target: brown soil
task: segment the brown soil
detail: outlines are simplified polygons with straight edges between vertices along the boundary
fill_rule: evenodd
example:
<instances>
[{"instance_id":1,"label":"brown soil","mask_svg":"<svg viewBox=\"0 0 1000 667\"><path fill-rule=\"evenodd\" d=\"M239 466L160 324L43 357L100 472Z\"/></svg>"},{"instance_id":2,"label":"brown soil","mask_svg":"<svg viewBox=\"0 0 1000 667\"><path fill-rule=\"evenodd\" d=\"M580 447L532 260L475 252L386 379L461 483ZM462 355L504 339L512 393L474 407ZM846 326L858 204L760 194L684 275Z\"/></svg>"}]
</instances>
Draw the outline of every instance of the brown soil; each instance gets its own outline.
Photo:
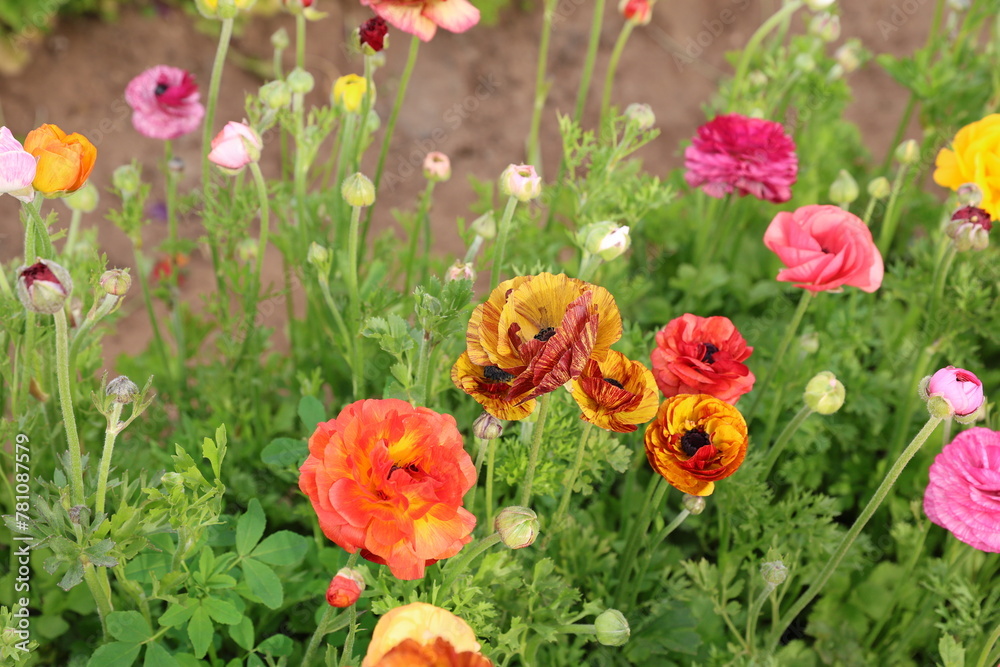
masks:
<instances>
[{"instance_id":1,"label":"brown soil","mask_svg":"<svg viewBox=\"0 0 1000 667\"><path fill-rule=\"evenodd\" d=\"M461 36L440 31L431 43L423 45L387 163L386 179L374 220L375 231L396 227L390 212L393 208L411 209L424 185L418 164L428 150L440 150L451 156L454 177L437 188L432 216L437 251L454 256L464 251L455 226L456 217L467 217L474 196L466 175L494 179L507 164L522 161L531 112L541 11L507 10L496 27L480 26ZM109 266L126 267L134 264L130 243L104 216L114 198L107 193L112 170L137 158L147 179L155 181L163 144L137 134L122 96L128 80L151 65L168 64L191 70L206 91L217 41L195 29L191 18L176 10L152 17L127 10L115 24L84 20L64 22L39 43L27 68L15 77L0 78L2 121L18 136L46 121L86 135L99 147L99 158L91 180L102 190L101 208L85 218L85 225L98 226L100 250L107 253ZM701 108L716 88L718 79L731 71L724 53L740 48L759 25L780 5L779 0L674 0L657 4L651 25L635 30L620 63L614 103L644 102L653 106L662 135L642 152L648 171L662 175L680 164L679 147L705 119ZM583 0L562 0L552 41L549 69L553 85L542 127L543 165L555 165L560 144L555 111L572 111L589 31L592 4ZM858 36L873 53L908 54L924 43L934 3L914 0L841 0L843 38ZM849 76L857 98L849 116L858 124L874 156L883 156L907 99L904 91L873 63ZM360 62L348 60L341 47L345 36L371 14L357 3L318 3L330 16L310 25L306 62L324 96L340 74L360 71ZM216 126L243 117L244 91L254 91L264 80L235 64L240 58L231 58L225 70ZM106 359L143 350L148 340L149 325L138 298L134 298L113 335L106 339ZM271 56L270 34L281 25L294 35L293 22L286 16L254 17L233 42L235 54L268 62ZM378 113L387 119L410 37L395 31L385 68L378 73ZM609 0L597 69L584 123L594 125L607 59L621 26L614 0ZM4 196L0 200L0 262L10 262L23 252L16 200ZM188 164L181 191L196 187L199 181L198 135L177 139L175 150ZM212 281L208 259L195 255L185 289L191 298ZM704 49L693 64L679 68L675 53L700 40ZM165 225L156 223L147 229L146 247L154 247L166 234ZM269 254L266 282L280 282L278 258ZM197 218L183 222L180 233L193 239L201 233ZM900 28L883 36L884 27L895 18ZM45 207L66 210L58 202Z\"/></svg>"}]
</instances>

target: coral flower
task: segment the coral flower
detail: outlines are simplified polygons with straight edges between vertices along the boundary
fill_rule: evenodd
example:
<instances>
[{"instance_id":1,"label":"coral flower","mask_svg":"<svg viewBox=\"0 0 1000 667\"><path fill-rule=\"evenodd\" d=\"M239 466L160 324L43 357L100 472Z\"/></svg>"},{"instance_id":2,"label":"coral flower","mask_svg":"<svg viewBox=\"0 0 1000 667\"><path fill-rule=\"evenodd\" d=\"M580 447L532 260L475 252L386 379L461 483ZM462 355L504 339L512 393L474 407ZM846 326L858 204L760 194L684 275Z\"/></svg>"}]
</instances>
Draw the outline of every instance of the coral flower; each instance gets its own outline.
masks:
<instances>
[{"instance_id":1,"label":"coral flower","mask_svg":"<svg viewBox=\"0 0 1000 667\"><path fill-rule=\"evenodd\" d=\"M941 149L936 158L936 168L932 177L937 184L955 190L967 183L975 183L982 192L981 208L986 209L994 219L1000 217L1000 114L991 114L960 129L955 136L950 147Z\"/></svg>"},{"instance_id":2,"label":"coral flower","mask_svg":"<svg viewBox=\"0 0 1000 667\"><path fill-rule=\"evenodd\" d=\"M979 550L992 553L1000 553L1000 432L976 427L962 432L937 455L929 471L930 479L924 495L924 511L932 522L947 529L959 540Z\"/></svg>"},{"instance_id":3,"label":"coral flower","mask_svg":"<svg viewBox=\"0 0 1000 667\"><path fill-rule=\"evenodd\" d=\"M374 629L367 653L360 667L485 667L491 665L490 661L479 653L481 647L471 627L462 619L447 610L421 602L414 602L391 610L380 618Z\"/></svg>"},{"instance_id":4,"label":"coral flower","mask_svg":"<svg viewBox=\"0 0 1000 667\"><path fill-rule=\"evenodd\" d=\"M465 449L453 417L395 399L358 401L345 407L335 419L319 424L309 441L310 454L300 470L299 487L310 499L319 519L320 526L326 536L352 554L361 549L361 556L373 562L387 564L395 577L409 580L423 577L425 566L454 555L470 540L476 517L461 507L463 496L476 482L475 468Z\"/></svg>"},{"instance_id":5,"label":"coral flower","mask_svg":"<svg viewBox=\"0 0 1000 667\"><path fill-rule=\"evenodd\" d=\"M183 69L161 65L146 70L131 81L126 88L125 99L133 110L132 121L136 130L147 137L165 140L173 139L196 130L204 117L205 109L199 101L199 91L191 74Z\"/></svg>"},{"instance_id":6,"label":"coral flower","mask_svg":"<svg viewBox=\"0 0 1000 667\"><path fill-rule=\"evenodd\" d=\"M5 126L0 128L0 194L8 194L24 202L32 201L34 194L32 183L36 174L36 158L25 150L22 146L13 136L9 129Z\"/></svg>"},{"instance_id":7,"label":"coral flower","mask_svg":"<svg viewBox=\"0 0 1000 667\"><path fill-rule=\"evenodd\" d=\"M378 15L400 30L415 35L425 42L433 38L438 27L457 33L464 32L478 23L480 18L480 11L467 0L361 0L362 4L369 7Z\"/></svg>"},{"instance_id":8,"label":"coral flower","mask_svg":"<svg viewBox=\"0 0 1000 667\"><path fill-rule=\"evenodd\" d=\"M764 244L776 254L787 267L778 273L777 280L794 283L798 287L814 292L838 290L844 285L854 286L867 292L874 292L880 287L884 271L883 260L868 228L861 219L835 205L808 205L791 212L780 212L773 219L764 235Z\"/></svg>"},{"instance_id":9,"label":"coral flower","mask_svg":"<svg viewBox=\"0 0 1000 667\"><path fill-rule=\"evenodd\" d=\"M796 182L798 164L794 141L785 133L781 124L771 121L746 117L739 114L720 115L699 128L689 147L685 151L685 179L690 186L699 187L708 195L719 198L735 190L742 196L750 194L762 200L778 203L791 199L791 186Z\"/></svg>"},{"instance_id":10,"label":"coral flower","mask_svg":"<svg viewBox=\"0 0 1000 667\"><path fill-rule=\"evenodd\" d=\"M572 394L582 411L581 419L607 430L626 433L637 430L637 425L646 423L655 415L659 403L656 385L653 375L643 364L629 359L622 353L611 350L602 362L589 360L580 376L572 381Z\"/></svg>"},{"instance_id":11,"label":"coral flower","mask_svg":"<svg viewBox=\"0 0 1000 667\"><path fill-rule=\"evenodd\" d=\"M611 345L621 337L622 325L619 311L611 294L603 288L560 274L543 273L536 276L522 276L505 281L493 290L488 300L474 310L467 331L467 354L472 364L482 367L484 378L510 383L507 399L517 405L558 388L581 374L588 359L603 361ZM467 391L464 380L459 387Z\"/></svg>"},{"instance_id":12,"label":"coral flower","mask_svg":"<svg viewBox=\"0 0 1000 667\"><path fill-rule=\"evenodd\" d=\"M670 321L656 336L657 347L651 353L653 372L658 386L666 398L680 394L708 394L732 404L752 389L756 377L743 363L753 352L729 318L718 316L704 318L689 313Z\"/></svg>"},{"instance_id":13,"label":"coral flower","mask_svg":"<svg viewBox=\"0 0 1000 667\"><path fill-rule=\"evenodd\" d=\"M87 181L96 161L97 149L86 137L77 133L68 135L55 125L45 124L27 134L24 144L24 150L39 159L33 184L35 189L45 194L57 194L76 191Z\"/></svg>"},{"instance_id":14,"label":"coral flower","mask_svg":"<svg viewBox=\"0 0 1000 667\"><path fill-rule=\"evenodd\" d=\"M705 394L695 395L679 395L666 399L661 405L655 419L647 428L645 435L645 448L650 465L674 487L689 495L704 496L711 495L714 490L714 482L732 475L744 460L748 443L747 426L741 413L730 404Z\"/></svg>"}]
</instances>

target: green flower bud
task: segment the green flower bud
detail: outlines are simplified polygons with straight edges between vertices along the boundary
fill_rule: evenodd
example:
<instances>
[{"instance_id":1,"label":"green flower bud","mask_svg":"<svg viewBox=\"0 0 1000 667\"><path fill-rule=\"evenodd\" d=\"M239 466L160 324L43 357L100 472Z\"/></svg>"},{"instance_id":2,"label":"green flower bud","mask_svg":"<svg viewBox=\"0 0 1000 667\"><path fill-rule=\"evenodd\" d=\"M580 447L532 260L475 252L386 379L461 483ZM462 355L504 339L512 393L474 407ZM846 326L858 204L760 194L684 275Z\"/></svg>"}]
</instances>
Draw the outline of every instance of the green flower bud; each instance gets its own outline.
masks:
<instances>
[{"instance_id":1,"label":"green flower bud","mask_svg":"<svg viewBox=\"0 0 1000 667\"><path fill-rule=\"evenodd\" d=\"M763 579L770 587L778 586L786 580L788 572L787 568L780 559L776 561L766 562L761 565L760 572Z\"/></svg>"},{"instance_id":2,"label":"green flower bud","mask_svg":"<svg viewBox=\"0 0 1000 667\"><path fill-rule=\"evenodd\" d=\"M901 143L896 149L894 154L897 161L904 165L913 165L920 161L920 146L916 140L910 139Z\"/></svg>"},{"instance_id":3,"label":"green flower bud","mask_svg":"<svg viewBox=\"0 0 1000 667\"><path fill-rule=\"evenodd\" d=\"M114 397L115 402L122 404L128 404L133 402L140 393L139 387L126 376L119 376L108 383L106 390L106 395Z\"/></svg>"},{"instance_id":4,"label":"green flower bud","mask_svg":"<svg viewBox=\"0 0 1000 667\"><path fill-rule=\"evenodd\" d=\"M805 355L817 353L820 345L818 332L810 332L801 335L799 338L799 348Z\"/></svg>"},{"instance_id":5,"label":"green flower bud","mask_svg":"<svg viewBox=\"0 0 1000 667\"><path fill-rule=\"evenodd\" d=\"M983 195L981 188L975 183L964 183L956 190L956 194L959 205L963 207L968 206L979 207L982 201Z\"/></svg>"},{"instance_id":6,"label":"green flower bud","mask_svg":"<svg viewBox=\"0 0 1000 667\"><path fill-rule=\"evenodd\" d=\"M113 269L105 272L100 278L99 283L106 294L119 297L124 296L128 291L132 282L128 269Z\"/></svg>"},{"instance_id":7,"label":"green flower bud","mask_svg":"<svg viewBox=\"0 0 1000 667\"><path fill-rule=\"evenodd\" d=\"M829 199L839 206L846 207L857 199L859 194L858 184L848 171L841 169L837 177L831 185L829 189Z\"/></svg>"},{"instance_id":8,"label":"green flower bud","mask_svg":"<svg viewBox=\"0 0 1000 667\"><path fill-rule=\"evenodd\" d=\"M816 67L815 59L809 53L801 53L793 60L793 66L798 72L807 73L814 71Z\"/></svg>"},{"instance_id":9,"label":"green flower bud","mask_svg":"<svg viewBox=\"0 0 1000 667\"><path fill-rule=\"evenodd\" d=\"M286 30L282 27L273 33L270 39L274 49L279 51L287 49L290 44L290 39Z\"/></svg>"},{"instance_id":10,"label":"green flower bud","mask_svg":"<svg viewBox=\"0 0 1000 667\"><path fill-rule=\"evenodd\" d=\"M529 508L518 506L512 506L502 510L495 519L494 526L504 544L512 549L517 549L527 547L534 543L539 531L539 524L536 513Z\"/></svg>"},{"instance_id":11,"label":"green flower bud","mask_svg":"<svg viewBox=\"0 0 1000 667\"><path fill-rule=\"evenodd\" d=\"M355 173L345 179L342 185L341 191L343 197L351 207L362 207L369 206L374 203L376 194L374 185L368 177L360 173Z\"/></svg>"},{"instance_id":12,"label":"green flower bud","mask_svg":"<svg viewBox=\"0 0 1000 667\"><path fill-rule=\"evenodd\" d=\"M889 180L885 177L880 176L870 181L867 187L868 194L873 198L879 200L887 198L891 193L891 186Z\"/></svg>"},{"instance_id":13,"label":"green flower bud","mask_svg":"<svg viewBox=\"0 0 1000 667\"><path fill-rule=\"evenodd\" d=\"M813 377L807 384L804 394L804 401L811 409L820 414L827 415L837 412L843 405L846 393L845 387L832 372L824 371Z\"/></svg>"},{"instance_id":14,"label":"green flower bud","mask_svg":"<svg viewBox=\"0 0 1000 667\"><path fill-rule=\"evenodd\" d=\"M471 224L470 227L476 234L486 240L491 240L495 238L497 234L497 225L494 216L492 212L488 212L476 218Z\"/></svg>"},{"instance_id":15,"label":"green flower bud","mask_svg":"<svg viewBox=\"0 0 1000 667\"><path fill-rule=\"evenodd\" d=\"M630 635L630 628L627 620L621 612L615 609L608 609L596 617L594 625L598 642L606 646L622 646L628 642Z\"/></svg>"},{"instance_id":16,"label":"green flower bud","mask_svg":"<svg viewBox=\"0 0 1000 667\"><path fill-rule=\"evenodd\" d=\"M330 251L324 246L322 246L315 242L312 242L307 251L307 261L318 270L324 274L324 268L328 272L331 259Z\"/></svg>"},{"instance_id":17,"label":"green flower bud","mask_svg":"<svg viewBox=\"0 0 1000 667\"><path fill-rule=\"evenodd\" d=\"M133 196L137 194L142 184L140 170L134 165L131 164L127 165L123 165L115 169L112 175L112 186L117 189L123 199Z\"/></svg>"},{"instance_id":18,"label":"green flower bud","mask_svg":"<svg viewBox=\"0 0 1000 667\"><path fill-rule=\"evenodd\" d=\"M656 119L655 115L649 104L633 103L627 106L624 112L625 117L631 121L636 123L640 131L646 131L651 129L655 126Z\"/></svg>"},{"instance_id":19,"label":"green flower bud","mask_svg":"<svg viewBox=\"0 0 1000 667\"><path fill-rule=\"evenodd\" d=\"M97 208L99 201L99 193L98 189L92 182L88 181L79 189L62 198L64 204L72 210L88 213L92 212Z\"/></svg>"},{"instance_id":20,"label":"green flower bud","mask_svg":"<svg viewBox=\"0 0 1000 667\"><path fill-rule=\"evenodd\" d=\"M684 494L682 501L682 507L692 515L699 515L704 511L706 504L705 498L701 496L697 496L689 494Z\"/></svg>"},{"instance_id":21,"label":"green flower bud","mask_svg":"<svg viewBox=\"0 0 1000 667\"><path fill-rule=\"evenodd\" d=\"M292 90L288 83L281 81L271 81L260 87L258 95L264 105L275 110L284 108L290 105L292 100Z\"/></svg>"},{"instance_id":22,"label":"green flower bud","mask_svg":"<svg viewBox=\"0 0 1000 667\"><path fill-rule=\"evenodd\" d=\"M314 77L308 72L300 68L296 68L287 75L286 81L292 93L301 94L307 94L313 90L315 83Z\"/></svg>"}]
</instances>

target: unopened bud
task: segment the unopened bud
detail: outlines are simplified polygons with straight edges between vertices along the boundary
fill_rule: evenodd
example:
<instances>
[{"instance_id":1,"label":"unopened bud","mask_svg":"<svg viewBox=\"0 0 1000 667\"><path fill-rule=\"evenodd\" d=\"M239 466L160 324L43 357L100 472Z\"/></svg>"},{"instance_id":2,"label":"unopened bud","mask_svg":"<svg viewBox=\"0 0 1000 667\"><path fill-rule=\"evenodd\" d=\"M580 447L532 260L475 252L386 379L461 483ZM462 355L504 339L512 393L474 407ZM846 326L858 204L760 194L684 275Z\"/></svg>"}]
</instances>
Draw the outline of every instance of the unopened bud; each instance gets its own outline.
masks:
<instances>
[{"instance_id":1,"label":"unopened bud","mask_svg":"<svg viewBox=\"0 0 1000 667\"><path fill-rule=\"evenodd\" d=\"M630 628L627 620L621 612L615 609L608 609L597 616L594 623L596 636L599 643L606 646L621 646L627 643L630 637Z\"/></svg>"},{"instance_id":2,"label":"unopened bud","mask_svg":"<svg viewBox=\"0 0 1000 667\"><path fill-rule=\"evenodd\" d=\"M654 127L656 120L655 115L650 105L641 103L632 103L627 106L624 112L625 117L637 124L639 131L645 131L649 130Z\"/></svg>"},{"instance_id":3,"label":"unopened bud","mask_svg":"<svg viewBox=\"0 0 1000 667\"><path fill-rule=\"evenodd\" d=\"M423 172L424 176L428 181L439 182L448 181L451 177L451 167L449 157L443 153L437 151L433 151L426 154L423 164Z\"/></svg>"},{"instance_id":4,"label":"unopened bud","mask_svg":"<svg viewBox=\"0 0 1000 667\"><path fill-rule=\"evenodd\" d=\"M626 20L640 26L648 25L651 20L652 2L649 0L620 0L619 5L619 11Z\"/></svg>"},{"instance_id":5,"label":"unopened bud","mask_svg":"<svg viewBox=\"0 0 1000 667\"><path fill-rule=\"evenodd\" d=\"M68 510L68 515L71 522L75 525L80 525L81 519L80 515L84 511L89 509L86 505L73 505Z\"/></svg>"},{"instance_id":6,"label":"unopened bud","mask_svg":"<svg viewBox=\"0 0 1000 667\"><path fill-rule=\"evenodd\" d=\"M483 440L492 440L500 437L503 432L503 425L501 420L486 412L485 412L474 421L473 428L473 432L476 437Z\"/></svg>"},{"instance_id":7,"label":"unopened bud","mask_svg":"<svg viewBox=\"0 0 1000 667\"><path fill-rule=\"evenodd\" d=\"M332 579L326 593L327 602L333 607L340 608L346 608L356 603L366 586L363 576L356 569L344 567L340 569Z\"/></svg>"},{"instance_id":8,"label":"unopened bud","mask_svg":"<svg viewBox=\"0 0 1000 667\"><path fill-rule=\"evenodd\" d=\"M808 73L814 71L816 67L815 59L809 53L801 53L795 57L793 64L794 69L803 73Z\"/></svg>"},{"instance_id":9,"label":"unopened bud","mask_svg":"<svg viewBox=\"0 0 1000 667\"><path fill-rule=\"evenodd\" d=\"M335 82L332 91L332 96L334 104L349 113L358 113L362 108L364 98L367 91L367 81L364 77L354 74L349 74L339 77Z\"/></svg>"},{"instance_id":10,"label":"unopened bud","mask_svg":"<svg viewBox=\"0 0 1000 667\"><path fill-rule=\"evenodd\" d=\"M530 546L534 543L539 531L539 523L536 513L529 508L518 506L511 506L502 510L495 519L494 528L500 535L502 542L511 549L518 549Z\"/></svg>"},{"instance_id":11,"label":"unopened bud","mask_svg":"<svg viewBox=\"0 0 1000 667\"><path fill-rule=\"evenodd\" d=\"M124 296L128 291L132 282L128 269L113 269L105 272L100 278L99 283L103 290L110 295L120 297Z\"/></svg>"},{"instance_id":12,"label":"unopened bud","mask_svg":"<svg viewBox=\"0 0 1000 667\"><path fill-rule=\"evenodd\" d=\"M275 110L284 108L290 105L292 101L292 89L285 81L271 81L260 87L258 95L263 104L270 108Z\"/></svg>"},{"instance_id":13,"label":"unopened bud","mask_svg":"<svg viewBox=\"0 0 1000 667\"><path fill-rule=\"evenodd\" d=\"M600 256L604 261L611 261L621 255L630 247L631 242L628 226L620 226L613 229L602 239L598 245L596 254Z\"/></svg>"},{"instance_id":14,"label":"unopened bud","mask_svg":"<svg viewBox=\"0 0 1000 667\"><path fill-rule=\"evenodd\" d=\"M329 249L313 241L307 250L307 261L313 266L321 271L325 267L329 267L331 257Z\"/></svg>"},{"instance_id":15,"label":"unopened bud","mask_svg":"<svg viewBox=\"0 0 1000 667\"><path fill-rule=\"evenodd\" d=\"M815 354L819 349L820 343L819 334L816 332L809 332L799 336L798 348L805 354Z\"/></svg>"},{"instance_id":16,"label":"unopened bud","mask_svg":"<svg viewBox=\"0 0 1000 667\"><path fill-rule=\"evenodd\" d=\"M360 173L356 173L347 177L344 181L341 188L342 196L349 205L353 207L363 207L372 205L374 203L376 194L374 185L368 177Z\"/></svg>"},{"instance_id":17,"label":"unopened bud","mask_svg":"<svg viewBox=\"0 0 1000 667\"><path fill-rule=\"evenodd\" d=\"M910 139L901 143L896 149L894 154L897 161L904 165L913 165L920 161L920 146L916 140Z\"/></svg>"},{"instance_id":18,"label":"unopened bud","mask_svg":"<svg viewBox=\"0 0 1000 667\"><path fill-rule=\"evenodd\" d=\"M755 88L762 88L768 84L769 78L762 70L752 70L747 76L747 80L750 85Z\"/></svg>"},{"instance_id":19,"label":"unopened bud","mask_svg":"<svg viewBox=\"0 0 1000 667\"><path fill-rule=\"evenodd\" d=\"M848 171L841 169L838 175L829 188L829 196L831 201L842 207L846 207L857 199L859 192L858 184Z\"/></svg>"},{"instance_id":20,"label":"unopened bud","mask_svg":"<svg viewBox=\"0 0 1000 667\"><path fill-rule=\"evenodd\" d=\"M290 38L284 27L280 28L271 35L271 45L277 50L284 50L288 48L290 44Z\"/></svg>"},{"instance_id":21,"label":"unopened bud","mask_svg":"<svg viewBox=\"0 0 1000 667\"><path fill-rule=\"evenodd\" d=\"M80 188L62 198L64 204L72 210L79 211L83 213L93 212L97 208L99 201L99 195L98 188L92 182L88 181Z\"/></svg>"},{"instance_id":22,"label":"unopened bud","mask_svg":"<svg viewBox=\"0 0 1000 667\"><path fill-rule=\"evenodd\" d=\"M823 415L828 415L837 412L844 403L846 392L844 385L840 382L832 372L824 371L816 375L807 383L804 395L804 402L814 411Z\"/></svg>"},{"instance_id":23,"label":"unopened bud","mask_svg":"<svg viewBox=\"0 0 1000 667\"><path fill-rule=\"evenodd\" d=\"M140 392L139 387L126 376L119 376L108 383L106 390L106 395L114 397L115 403L128 404L133 402Z\"/></svg>"},{"instance_id":24,"label":"unopened bud","mask_svg":"<svg viewBox=\"0 0 1000 667\"><path fill-rule=\"evenodd\" d=\"M840 19L837 15L824 12L813 16L808 25L808 32L825 42L831 42L835 41L839 38L841 31Z\"/></svg>"},{"instance_id":25,"label":"unopened bud","mask_svg":"<svg viewBox=\"0 0 1000 667\"><path fill-rule=\"evenodd\" d=\"M888 179L880 176L870 181L867 187L867 191L870 196L877 200L885 199L887 197L891 194L891 185Z\"/></svg>"},{"instance_id":26,"label":"unopened bud","mask_svg":"<svg viewBox=\"0 0 1000 667\"><path fill-rule=\"evenodd\" d=\"M787 568L781 560L762 563L760 570L762 578L768 585L773 587L781 584L786 580L788 572Z\"/></svg>"},{"instance_id":27,"label":"unopened bud","mask_svg":"<svg viewBox=\"0 0 1000 667\"><path fill-rule=\"evenodd\" d=\"M236 249L237 256L240 261L244 263L252 263L256 261L259 251L259 245L257 240L253 238L245 238L238 242Z\"/></svg>"},{"instance_id":28,"label":"unopened bud","mask_svg":"<svg viewBox=\"0 0 1000 667\"><path fill-rule=\"evenodd\" d=\"M28 310L36 313L53 314L62 309L74 286L69 272L60 265L49 260L39 259L35 265L20 267L17 271L17 294L22 304Z\"/></svg>"},{"instance_id":29,"label":"unopened bud","mask_svg":"<svg viewBox=\"0 0 1000 667\"><path fill-rule=\"evenodd\" d=\"M476 218L471 224L470 227L476 234L486 240L491 240L495 238L497 234L497 225L494 216L492 212L488 212Z\"/></svg>"},{"instance_id":30,"label":"unopened bud","mask_svg":"<svg viewBox=\"0 0 1000 667\"><path fill-rule=\"evenodd\" d=\"M308 72L300 68L296 68L288 74L286 79L288 86L292 93L299 94L307 94L313 90L315 83L314 77Z\"/></svg>"},{"instance_id":31,"label":"unopened bud","mask_svg":"<svg viewBox=\"0 0 1000 667\"><path fill-rule=\"evenodd\" d=\"M133 196L138 193L141 185L141 176L139 170L135 165L130 164L120 166L113 171L112 178L112 184L119 192L123 199Z\"/></svg>"},{"instance_id":32,"label":"unopened bud","mask_svg":"<svg viewBox=\"0 0 1000 667\"><path fill-rule=\"evenodd\" d=\"M457 280L466 280L475 281L476 277L472 264L460 261L456 261L447 271L445 275L445 282L451 282Z\"/></svg>"},{"instance_id":33,"label":"unopened bud","mask_svg":"<svg viewBox=\"0 0 1000 667\"><path fill-rule=\"evenodd\" d=\"M702 513L706 506L705 497L688 494L684 494L682 501L682 507L692 515L698 515Z\"/></svg>"},{"instance_id":34,"label":"unopened bud","mask_svg":"<svg viewBox=\"0 0 1000 667\"><path fill-rule=\"evenodd\" d=\"M961 206L968 206L977 207L981 204L983 196L982 189L975 183L969 183L961 184L956 191L957 200Z\"/></svg>"},{"instance_id":35,"label":"unopened bud","mask_svg":"<svg viewBox=\"0 0 1000 667\"><path fill-rule=\"evenodd\" d=\"M503 194L514 197L523 203L540 197L542 187L541 178L536 172L534 167L530 165L515 165L511 164L505 169L500 178L500 189Z\"/></svg>"},{"instance_id":36,"label":"unopened bud","mask_svg":"<svg viewBox=\"0 0 1000 667\"><path fill-rule=\"evenodd\" d=\"M945 232L953 241L956 250L962 252L970 250L982 250L989 246L989 233L992 228L992 220L990 215L986 210L971 206L965 206L954 213L945 227Z\"/></svg>"},{"instance_id":37,"label":"unopened bud","mask_svg":"<svg viewBox=\"0 0 1000 667\"><path fill-rule=\"evenodd\" d=\"M815 12L822 11L828 8L834 4L836 0L806 0L806 4L809 8L811 10Z\"/></svg>"},{"instance_id":38,"label":"unopened bud","mask_svg":"<svg viewBox=\"0 0 1000 667\"><path fill-rule=\"evenodd\" d=\"M861 55L862 48L857 39L851 39L837 49L834 54L834 58L843 69L845 73L850 73L858 69L862 64Z\"/></svg>"}]
</instances>

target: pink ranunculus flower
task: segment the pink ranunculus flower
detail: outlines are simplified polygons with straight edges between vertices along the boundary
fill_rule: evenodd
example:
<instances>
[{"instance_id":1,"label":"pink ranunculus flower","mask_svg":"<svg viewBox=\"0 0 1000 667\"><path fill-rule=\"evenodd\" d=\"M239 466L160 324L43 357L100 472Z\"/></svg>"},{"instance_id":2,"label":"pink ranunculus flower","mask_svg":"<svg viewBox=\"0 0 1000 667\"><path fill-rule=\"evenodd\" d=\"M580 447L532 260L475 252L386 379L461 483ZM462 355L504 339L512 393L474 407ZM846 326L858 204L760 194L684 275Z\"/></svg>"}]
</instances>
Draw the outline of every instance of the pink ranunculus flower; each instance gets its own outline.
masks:
<instances>
[{"instance_id":1,"label":"pink ranunculus flower","mask_svg":"<svg viewBox=\"0 0 1000 667\"><path fill-rule=\"evenodd\" d=\"M0 129L0 195L8 194L24 202L32 201L34 194L32 183L36 175L37 159L23 148L22 144L15 139L9 129L3 125Z\"/></svg>"},{"instance_id":2,"label":"pink ranunculus flower","mask_svg":"<svg viewBox=\"0 0 1000 667\"><path fill-rule=\"evenodd\" d=\"M961 541L984 552L1000 553L1000 433L986 428L976 427L962 432L937 455L929 471L930 480L924 494L924 511L932 522L945 528Z\"/></svg>"},{"instance_id":3,"label":"pink ranunculus flower","mask_svg":"<svg viewBox=\"0 0 1000 667\"><path fill-rule=\"evenodd\" d=\"M955 415L966 416L975 413L984 402L984 393L981 381L972 372L952 366L948 366L939 370L932 375L927 386L927 392L929 396L939 396L945 399L953 409Z\"/></svg>"},{"instance_id":4,"label":"pink ranunculus flower","mask_svg":"<svg viewBox=\"0 0 1000 667\"><path fill-rule=\"evenodd\" d=\"M208 159L218 166L237 173L250 163L258 161L263 144L262 140L258 133L248 126L240 122L230 121L212 141Z\"/></svg>"},{"instance_id":5,"label":"pink ranunculus flower","mask_svg":"<svg viewBox=\"0 0 1000 667\"><path fill-rule=\"evenodd\" d=\"M457 33L464 32L478 23L480 18L480 11L467 0L361 0L362 4L369 7L379 16L398 29L417 36L423 41L429 41L434 35L438 27Z\"/></svg>"},{"instance_id":6,"label":"pink ranunculus flower","mask_svg":"<svg viewBox=\"0 0 1000 667\"><path fill-rule=\"evenodd\" d=\"M785 132L781 124L769 120L750 118L736 113L719 116L698 128L691 145L685 149L685 179L690 186L699 187L708 195L719 198L735 190L742 196L750 194L762 200L778 203L791 199L791 186L796 182L798 163L794 142Z\"/></svg>"},{"instance_id":7,"label":"pink ranunculus flower","mask_svg":"<svg viewBox=\"0 0 1000 667\"><path fill-rule=\"evenodd\" d=\"M884 271L883 260L868 228L860 218L836 206L830 205L808 205L791 212L779 212L767 228L764 237L764 244L776 254L787 267L778 273L777 280L794 283L798 287L814 292L838 290L844 285L854 286L867 292L874 292L880 287Z\"/></svg>"},{"instance_id":8,"label":"pink ranunculus flower","mask_svg":"<svg viewBox=\"0 0 1000 667\"><path fill-rule=\"evenodd\" d=\"M125 99L133 110L132 122L136 130L145 136L156 139L167 140L176 138L196 130L204 118L205 110L199 99L198 87L190 73L175 67L159 65L145 71L130 81L125 92Z\"/></svg>"}]
</instances>

